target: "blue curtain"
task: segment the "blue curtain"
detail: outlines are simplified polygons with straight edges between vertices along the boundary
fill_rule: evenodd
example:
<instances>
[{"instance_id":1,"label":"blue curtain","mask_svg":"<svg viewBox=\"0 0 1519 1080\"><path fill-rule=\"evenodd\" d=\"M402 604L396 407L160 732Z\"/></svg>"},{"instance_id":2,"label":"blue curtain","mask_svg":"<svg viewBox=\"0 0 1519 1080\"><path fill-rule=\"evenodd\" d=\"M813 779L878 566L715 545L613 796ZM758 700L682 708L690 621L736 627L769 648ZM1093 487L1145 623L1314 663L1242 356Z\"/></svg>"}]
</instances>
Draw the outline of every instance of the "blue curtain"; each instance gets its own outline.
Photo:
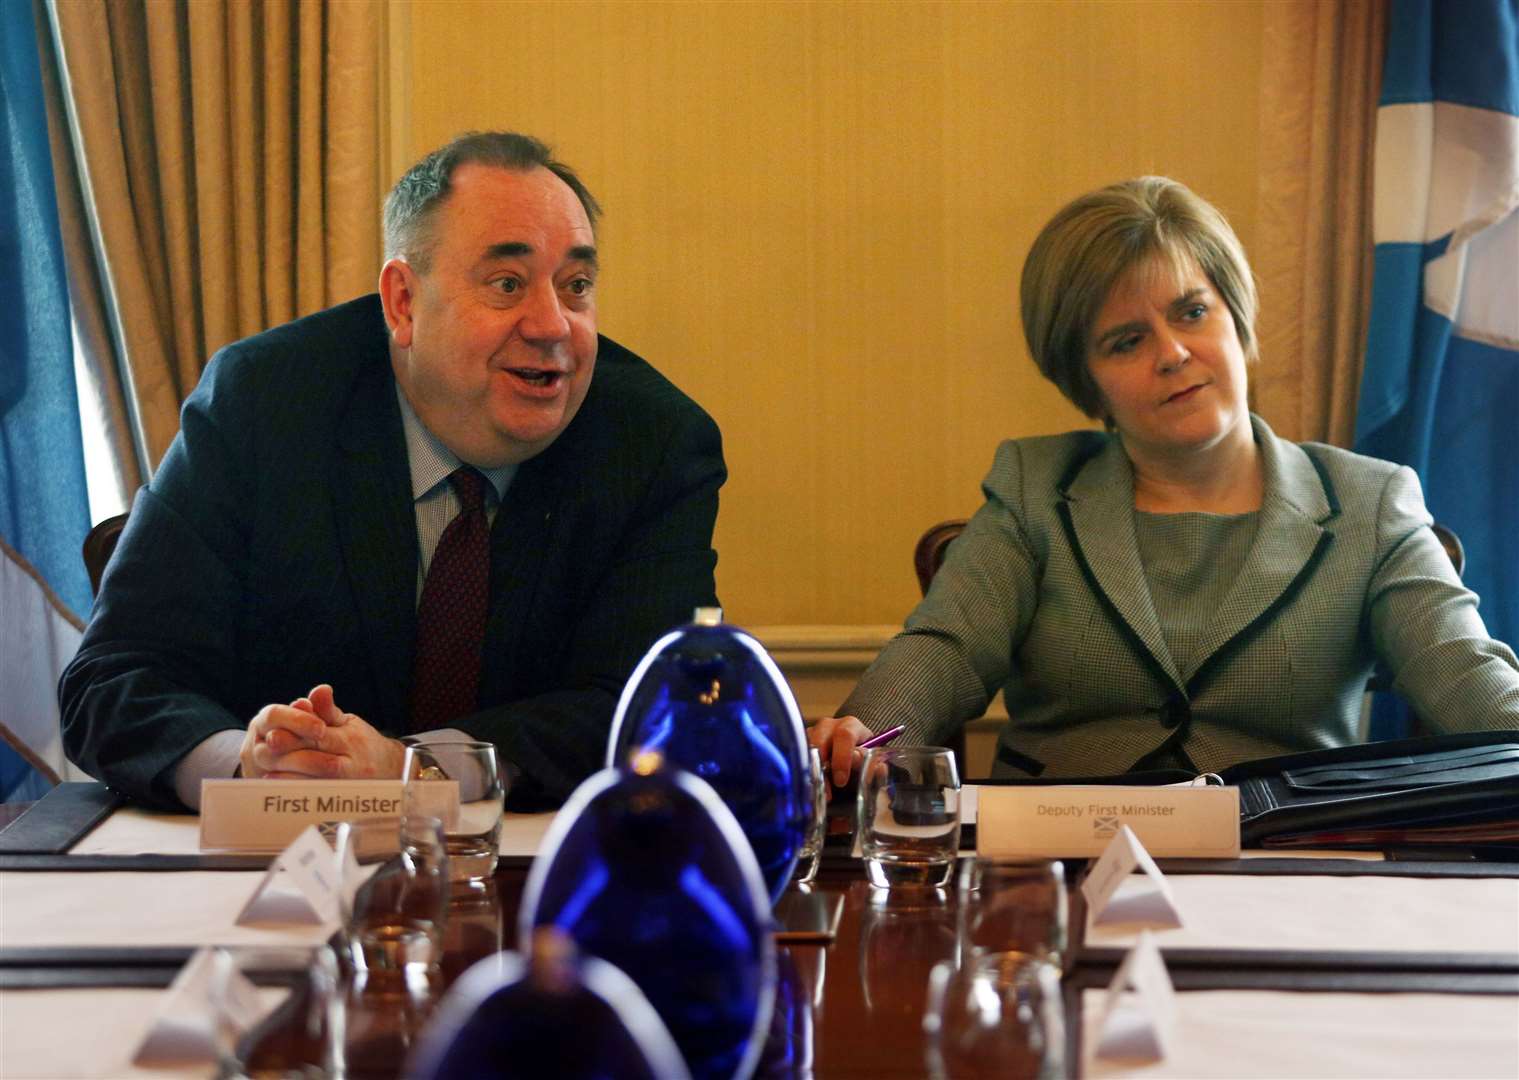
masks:
<instances>
[{"instance_id":1,"label":"blue curtain","mask_svg":"<svg viewBox=\"0 0 1519 1080\"><path fill-rule=\"evenodd\" d=\"M88 613L91 592L78 550L90 523L73 362L70 317L32 3L21 0L0 3L0 295L6 298L5 318L0 321L0 536L35 569L61 600L79 614ZM0 740L0 798L36 797L46 786L44 780ZM0 676L6 676L4 658L0 656Z\"/></svg>"},{"instance_id":2,"label":"blue curtain","mask_svg":"<svg viewBox=\"0 0 1519 1080\"><path fill-rule=\"evenodd\" d=\"M1481 598L1481 612L1492 635L1512 645L1519 641L1519 443L1513 431L1519 416L1519 0L1393 0L1378 120L1376 165L1375 274L1367 353L1357 419L1356 450L1409 465L1419 474L1432 516L1455 530L1467 550L1466 582ZM1373 718L1373 737L1400 734L1407 720L1380 701Z\"/></svg>"}]
</instances>

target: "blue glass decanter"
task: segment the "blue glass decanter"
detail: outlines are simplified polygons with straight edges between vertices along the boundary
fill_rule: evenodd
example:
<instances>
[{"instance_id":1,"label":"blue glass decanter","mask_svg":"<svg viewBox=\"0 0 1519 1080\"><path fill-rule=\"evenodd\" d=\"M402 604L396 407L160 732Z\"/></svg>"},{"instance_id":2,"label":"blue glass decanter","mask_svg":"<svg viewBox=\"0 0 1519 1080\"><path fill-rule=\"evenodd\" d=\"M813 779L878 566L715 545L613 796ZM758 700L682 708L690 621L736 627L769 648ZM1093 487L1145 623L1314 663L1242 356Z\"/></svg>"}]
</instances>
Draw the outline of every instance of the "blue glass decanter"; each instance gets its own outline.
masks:
<instances>
[{"instance_id":1,"label":"blue glass decanter","mask_svg":"<svg viewBox=\"0 0 1519 1080\"><path fill-rule=\"evenodd\" d=\"M690 1080L681 1055L661 1020L633 981L611 964L595 957L581 957L572 940L550 927L542 927L532 936L526 956L504 951L476 962L451 988L428 1027L404 1075L422 1080L524 1078L552 1077L567 1080Z\"/></svg>"},{"instance_id":2,"label":"blue glass decanter","mask_svg":"<svg viewBox=\"0 0 1519 1080\"><path fill-rule=\"evenodd\" d=\"M615 714L608 745L608 767L623 765L638 749L651 749L710 784L736 817L757 858L772 904L780 897L792 875L812 811L806 737L794 696L773 660L754 638L734 626L721 624L721 610L698 609L695 621L664 636L648 651L626 685Z\"/></svg>"},{"instance_id":3,"label":"blue glass decanter","mask_svg":"<svg viewBox=\"0 0 1519 1080\"><path fill-rule=\"evenodd\" d=\"M758 866L736 820L709 785L682 770L665 767L657 753L643 752L624 770L605 769L585 781L572 795L551 826L526 882L520 909L518 939L527 941L538 926L551 925L572 936L582 951L609 961L634 980L666 1025L694 1078L709 1080L750 1077L759 1057L773 1007L777 966L769 908Z\"/></svg>"}]
</instances>

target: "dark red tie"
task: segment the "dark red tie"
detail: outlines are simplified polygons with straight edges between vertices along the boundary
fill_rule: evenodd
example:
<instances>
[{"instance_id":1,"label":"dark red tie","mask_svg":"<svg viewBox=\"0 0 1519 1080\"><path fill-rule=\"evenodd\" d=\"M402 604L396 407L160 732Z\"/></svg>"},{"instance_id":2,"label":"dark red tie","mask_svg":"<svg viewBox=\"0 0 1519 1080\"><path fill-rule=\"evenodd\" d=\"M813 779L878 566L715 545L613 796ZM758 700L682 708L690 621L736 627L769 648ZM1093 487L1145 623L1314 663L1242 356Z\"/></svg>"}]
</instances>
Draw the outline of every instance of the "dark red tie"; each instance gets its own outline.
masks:
<instances>
[{"instance_id":1,"label":"dark red tie","mask_svg":"<svg viewBox=\"0 0 1519 1080\"><path fill-rule=\"evenodd\" d=\"M471 467L460 467L448 477L462 507L441 536L425 579L417 617L417 634L412 696L412 731L440 728L476 710L483 643L488 603L489 533L484 504L485 477Z\"/></svg>"}]
</instances>

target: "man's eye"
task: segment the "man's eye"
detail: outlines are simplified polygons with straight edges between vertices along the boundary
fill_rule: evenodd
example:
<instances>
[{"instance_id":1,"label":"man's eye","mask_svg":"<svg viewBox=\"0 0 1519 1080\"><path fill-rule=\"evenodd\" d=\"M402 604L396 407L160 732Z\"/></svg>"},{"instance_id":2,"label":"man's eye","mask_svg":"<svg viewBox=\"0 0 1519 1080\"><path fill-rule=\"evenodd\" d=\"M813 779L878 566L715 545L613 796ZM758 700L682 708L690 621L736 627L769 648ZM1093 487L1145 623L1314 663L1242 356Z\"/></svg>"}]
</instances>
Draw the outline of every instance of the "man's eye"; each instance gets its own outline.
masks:
<instances>
[{"instance_id":1,"label":"man's eye","mask_svg":"<svg viewBox=\"0 0 1519 1080\"><path fill-rule=\"evenodd\" d=\"M591 279L582 277L571 280L567 286L568 290L573 294L578 296L587 294L592 290L594 283Z\"/></svg>"},{"instance_id":2,"label":"man's eye","mask_svg":"<svg viewBox=\"0 0 1519 1080\"><path fill-rule=\"evenodd\" d=\"M515 278L504 278L495 282L497 289L507 294L514 294L521 290L521 282Z\"/></svg>"}]
</instances>

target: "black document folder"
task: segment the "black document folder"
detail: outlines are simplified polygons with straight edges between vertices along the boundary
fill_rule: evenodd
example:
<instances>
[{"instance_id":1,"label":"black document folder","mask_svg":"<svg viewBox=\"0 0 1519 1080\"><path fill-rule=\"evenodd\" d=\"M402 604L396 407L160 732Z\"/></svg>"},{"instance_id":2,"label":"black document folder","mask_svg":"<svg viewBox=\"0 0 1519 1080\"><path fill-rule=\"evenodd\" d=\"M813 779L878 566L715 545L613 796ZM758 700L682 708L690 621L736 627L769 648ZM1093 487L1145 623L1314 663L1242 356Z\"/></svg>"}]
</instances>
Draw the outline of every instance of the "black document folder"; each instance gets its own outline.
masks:
<instances>
[{"instance_id":1,"label":"black document folder","mask_svg":"<svg viewBox=\"0 0 1519 1080\"><path fill-rule=\"evenodd\" d=\"M1265 758L1234 765L1217 774L1224 783L1239 787L1241 800L1241 840L1245 847L1326 847L1380 849L1409 845L1519 845L1519 730L1502 730L1384 741ZM1156 770L1111 776L1041 780L977 781L991 784L1175 784L1195 779L1181 770Z\"/></svg>"}]
</instances>

